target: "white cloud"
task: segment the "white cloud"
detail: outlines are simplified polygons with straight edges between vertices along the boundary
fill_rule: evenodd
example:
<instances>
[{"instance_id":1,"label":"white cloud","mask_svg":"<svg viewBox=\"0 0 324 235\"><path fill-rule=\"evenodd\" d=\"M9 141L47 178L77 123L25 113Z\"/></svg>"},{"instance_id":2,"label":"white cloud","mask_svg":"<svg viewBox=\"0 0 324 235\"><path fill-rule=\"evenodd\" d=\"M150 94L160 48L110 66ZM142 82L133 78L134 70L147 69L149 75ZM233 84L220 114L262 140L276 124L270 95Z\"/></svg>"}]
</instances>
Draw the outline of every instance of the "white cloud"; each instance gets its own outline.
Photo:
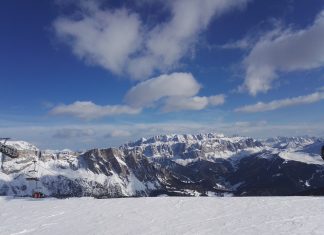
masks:
<instances>
[{"instance_id":1,"label":"white cloud","mask_svg":"<svg viewBox=\"0 0 324 235\"><path fill-rule=\"evenodd\" d=\"M244 106L236 109L235 111L238 112L246 112L250 113L257 112L261 112L274 110L290 106L294 106L299 105L314 103L319 101L324 100L324 93L322 92L317 92L304 96L299 96L297 97L278 100L275 100L268 103L258 102L257 104Z\"/></svg>"},{"instance_id":2,"label":"white cloud","mask_svg":"<svg viewBox=\"0 0 324 235\"><path fill-rule=\"evenodd\" d=\"M251 122L241 121L239 122L235 122L233 126L239 128L247 128L260 127L264 127L268 124L267 121L263 121Z\"/></svg>"},{"instance_id":3,"label":"white cloud","mask_svg":"<svg viewBox=\"0 0 324 235\"><path fill-rule=\"evenodd\" d=\"M225 103L225 95L221 94L219 95L217 95L208 97L208 99L209 105L214 106L216 106L221 105Z\"/></svg>"},{"instance_id":4,"label":"white cloud","mask_svg":"<svg viewBox=\"0 0 324 235\"><path fill-rule=\"evenodd\" d=\"M218 48L225 49L247 49L251 47L252 39L247 37L248 38L244 38L240 40L236 41L229 42L220 46L218 46Z\"/></svg>"},{"instance_id":5,"label":"white cloud","mask_svg":"<svg viewBox=\"0 0 324 235\"><path fill-rule=\"evenodd\" d=\"M72 47L74 54L90 63L99 65L115 73L120 74L124 71L126 63L129 61L131 54L135 52L140 45L141 41L140 31L141 23L137 14L131 13L124 9L113 11L103 11L96 8L90 11L91 13L87 15L85 14L81 20L77 20L70 18L58 18L54 23L54 27L59 37L67 42Z\"/></svg>"},{"instance_id":6,"label":"white cloud","mask_svg":"<svg viewBox=\"0 0 324 235\"><path fill-rule=\"evenodd\" d=\"M74 116L83 119L94 119L108 116L112 116L126 114L130 115L135 114L141 113L141 109L135 108L130 107L125 105L111 105L103 106L97 105L89 101L77 101L73 103L68 105L66 105L62 104L55 107L50 111L50 114L55 115L61 115Z\"/></svg>"},{"instance_id":7,"label":"white cloud","mask_svg":"<svg viewBox=\"0 0 324 235\"><path fill-rule=\"evenodd\" d=\"M250 94L255 95L261 92L266 92L272 88L272 82L278 77L277 72L286 72L299 71L319 68L324 66L324 10L317 17L313 24L305 29L297 30L285 30L277 29L260 38L260 39L254 46L244 61L244 65L246 70L246 76L243 88L247 89Z\"/></svg>"},{"instance_id":8,"label":"white cloud","mask_svg":"<svg viewBox=\"0 0 324 235\"><path fill-rule=\"evenodd\" d=\"M134 87L126 94L125 99L127 104L133 107L151 107L159 103L162 103L162 112L169 112L185 110L201 110L209 106L215 106L223 104L225 101L225 95L220 95L205 97L196 96L201 88L201 86L190 73L174 73L167 75L162 75L140 83Z\"/></svg>"},{"instance_id":9,"label":"white cloud","mask_svg":"<svg viewBox=\"0 0 324 235\"><path fill-rule=\"evenodd\" d=\"M198 123L193 121L180 121L182 122L148 123L141 123L123 124L119 123L113 124L102 124L92 125L87 124L79 125L68 125L40 126L39 124L33 125L26 125L26 123L8 125L4 127L0 126L0 132L5 136L10 136L15 138L15 140L24 140L35 144L42 149L62 149L67 148L75 150L85 150L99 147L106 148L114 146L118 146L127 142L136 140L142 137L149 137L162 134L186 134L209 133L213 132L222 133L229 135L235 134L256 137L283 136L314 135L323 137L324 129L322 122L294 123L284 124L278 125L270 123L260 122L242 123L202 122ZM68 141L64 138L55 138L54 135L62 129L70 129L85 130L92 130L94 134L81 136L77 138L70 138ZM107 141L107 133L112 133L117 130L121 130L126 132L130 132L130 136L111 138Z\"/></svg>"},{"instance_id":10,"label":"white cloud","mask_svg":"<svg viewBox=\"0 0 324 235\"><path fill-rule=\"evenodd\" d=\"M165 112L169 112L185 110L201 110L207 107L208 103L208 99L207 97L203 97L195 96L193 97L172 97L167 99L162 109Z\"/></svg>"},{"instance_id":11,"label":"white cloud","mask_svg":"<svg viewBox=\"0 0 324 235\"><path fill-rule=\"evenodd\" d=\"M167 112L179 111L184 110L200 110L204 109L209 106L215 106L222 105L225 101L225 96L223 95L216 95L218 96L202 97L198 96L188 97L171 97L167 99L166 100L162 109L162 111Z\"/></svg>"},{"instance_id":12,"label":"white cloud","mask_svg":"<svg viewBox=\"0 0 324 235\"><path fill-rule=\"evenodd\" d=\"M152 105L161 98L179 96L177 97L190 97L195 95L200 91L201 86L190 73L174 73L167 75L162 75L140 83L129 90L125 97L126 103L134 107L147 107Z\"/></svg>"},{"instance_id":13,"label":"white cloud","mask_svg":"<svg viewBox=\"0 0 324 235\"><path fill-rule=\"evenodd\" d=\"M109 133L104 136L107 138L118 138L127 137L131 136L131 133L129 131L125 130L121 130L115 129L117 130L113 130L109 132Z\"/></svg>"},{"instance_id":14,"label":"white cloud","mask_svg":"<svg viewBox=\"0 0 324 235\"><path fill-rule=\"evenodd\" d=\"M90 137L94 135L94 130L90 129L72 128L64 128L56 131L53 136L55 138L64 139L79 138Z\"/></svg>"},{"instance_id":15,"label":"white cloud","mask_svg":"<svg viewBox=\"0 0 324 235\"><path fill-rule=\"evenodd\" d=\"M186 110L200 110L205 108L208 106L215 106L223 104L225 101L225 95L218 95L207 97L200 97L195 95L200 91L201 86L190 73L174 73L167 75L163 75L141 82L129 90L125 96L126 105L107 105L103 106L95 104L90 101L77 101L69 105L64 104L58 105L52 108L49 113L52 115L61 115L72 116L83 119L90 120L109 116L124 115L132 115L139 114L143 108L148 108L163 105L162 111L167 112Z\"/></svg>"},{"instance_id":16,"label":"white cloud","mask_svg":"<svg viewBox=\"0 0 324 235\"><path fill-rule=\"evenodd\" d=\"M139 15L126 9L112 10L105 10L94 4L81 4L81 14L78 18L66 17L60 17L54 23L54 28L58 36L68 43L72 47L74 54L90 62L101 66L106 69L118 74L126 74L136 79L145 79L151 75L154 71L166 71L175 67L181 59L186 56L193 46L197 43L199 35L206 29L211 20L215 16L219 16L232 9L243 7L249 0L177 0L173 1L167 1L171 17L167 21L158 23L152 27L141 22Z\"/></svg>"}]
</instances>

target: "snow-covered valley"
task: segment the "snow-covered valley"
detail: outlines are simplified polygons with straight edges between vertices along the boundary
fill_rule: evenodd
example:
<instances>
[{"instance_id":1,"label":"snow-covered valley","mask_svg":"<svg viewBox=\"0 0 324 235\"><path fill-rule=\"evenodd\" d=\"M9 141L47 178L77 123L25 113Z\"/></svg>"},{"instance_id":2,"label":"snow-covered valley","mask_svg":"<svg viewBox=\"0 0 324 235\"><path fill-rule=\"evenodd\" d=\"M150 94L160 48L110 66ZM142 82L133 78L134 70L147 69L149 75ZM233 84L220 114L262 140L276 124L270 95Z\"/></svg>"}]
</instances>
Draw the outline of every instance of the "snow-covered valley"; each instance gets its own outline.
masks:
<instances>
[{"instance_id":1,"label":"snow-covered valley","mask_svg":"<svg viewBox=\"0 0 324 235\"><path fill-rule=\"evenodd\" d=\"M105 234L211 234L252 234L324 234L324 198L318 197L241 197L237 198L227 197L166 197L144 198L105 199L99 200L88 198L73 198L61 200L55 199L43 199L39 200L29 199L20 199L8 197L0 197L0 235L37 234L51 235L58 234L94 234L98 235Z\"/></svg>"}]
</instances>

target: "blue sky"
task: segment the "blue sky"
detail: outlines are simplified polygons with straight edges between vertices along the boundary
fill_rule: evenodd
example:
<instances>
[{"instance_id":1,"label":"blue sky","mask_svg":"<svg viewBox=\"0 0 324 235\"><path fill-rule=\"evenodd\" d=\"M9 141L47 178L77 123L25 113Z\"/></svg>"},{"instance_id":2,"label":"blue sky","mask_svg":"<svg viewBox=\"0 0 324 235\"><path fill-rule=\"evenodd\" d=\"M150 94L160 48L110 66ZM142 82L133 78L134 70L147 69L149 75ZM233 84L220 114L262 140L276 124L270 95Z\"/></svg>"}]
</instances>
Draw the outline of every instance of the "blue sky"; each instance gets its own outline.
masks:
<instances>
[{"instance_id":1,"label":"blue sky","mask_svg":"<svg viewBox=\"0 0 324 235\"><path fill-rule=\"evenodd\" d=\"M231 0L227 1L213 0L178 0L174 1L150 0L124 1L102 0L82 1L76 0L34 1L6 0L1 2L0 15L0 79L1 83L0 116L0 136L7 136L32 142L42 148L65 148L82 149L115 146L137 138L160 134L174 133L222 132L228 135L236 134L257 137L284 135L307 135L324 136L324 3L320 0Z\"/></svg>"}]
</instances>

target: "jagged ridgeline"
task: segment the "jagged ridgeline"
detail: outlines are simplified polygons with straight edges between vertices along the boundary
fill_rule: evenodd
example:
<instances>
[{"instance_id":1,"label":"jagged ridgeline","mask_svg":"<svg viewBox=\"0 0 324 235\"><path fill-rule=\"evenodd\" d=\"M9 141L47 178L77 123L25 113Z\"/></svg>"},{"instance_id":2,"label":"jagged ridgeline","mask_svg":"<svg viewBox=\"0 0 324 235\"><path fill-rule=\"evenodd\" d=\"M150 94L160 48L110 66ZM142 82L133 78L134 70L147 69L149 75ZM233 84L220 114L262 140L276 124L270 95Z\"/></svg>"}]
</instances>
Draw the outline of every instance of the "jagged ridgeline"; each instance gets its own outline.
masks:
<instances>
[{"instance_id":1,"label":"jagged ridgeline","mask_svg":"<svg viewBox=\"0 0 324 235\"><path fill-rule=\"evenodd\" d=\"M20 141L8 141L8 145L15 147L19 152L19 157L14 159L1 155L0 186L0 195L31 196L34 187L33 182L26 181L26 174L33 166L33 160L37 158L38 185L47 196L60 197L74 197L91 196L100 198L111 197L154 196L162 195L179 196L220 196L295 195L310 192L315 189L324 188L324 162L320 156L321 148L324 144L324 138L299 137L291 138L281 137L263 140L258 140L246 137L228 137L217 134L201 134L197 135L163 135L137 141L123 145L118 148L94 149L83 153L79 153L68 150L60 151L41 151L31 144Z\"/></svg>"}]
</instances>

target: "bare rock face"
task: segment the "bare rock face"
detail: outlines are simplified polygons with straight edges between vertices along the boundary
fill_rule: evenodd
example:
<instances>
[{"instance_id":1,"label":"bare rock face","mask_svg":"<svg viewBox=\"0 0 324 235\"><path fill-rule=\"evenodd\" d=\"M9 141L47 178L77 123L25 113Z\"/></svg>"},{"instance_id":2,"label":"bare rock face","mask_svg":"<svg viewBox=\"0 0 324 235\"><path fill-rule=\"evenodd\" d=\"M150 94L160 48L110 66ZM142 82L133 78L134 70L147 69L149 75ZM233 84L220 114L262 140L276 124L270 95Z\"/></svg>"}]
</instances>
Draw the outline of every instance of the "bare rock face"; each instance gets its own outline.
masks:
<instances>
[{"instance_id":1,"label":"bare rock face","mask_svg":"<svg viewBox=\"0 0 324 235\"><path fill-rule=\"evenodd\" d=\"M129 173L127 167L124 163L124 157L122 152L118 150L116 150L109 148L111 149L102 149L104 150L94 149L89 151L85 153L79 157L79 166L93 172L97 174L103 174L107 176L109 176L113 175L113 172L117 173L118 175L125 176Z\"/></svg>"},{"instance_id":2,"label":"bare rock face","mask_svg":"<svg viewBox=\"0 0 324 235\"><path fill-rule=\"evenodd\" d=\"M199 135L167 135L157 136L147 139L143 138L135 142L123 145L118 148L95 149L82 153L77 153L70 151L41 151L41 155L37 148L27 143L15 143L23 153L16 160L1 155L0 186L0 195L6 195L29 196L36 187L36 182L26 181L26 176L34 166L33 160L37 159L36 167L39 180L37 184L38 189L43 191L47 196L63 197L80 196L109 197L154 196L161 194L187 196L221 196L228 194L239 196L278 195L295 195L306 194L324 186L324 162L321 158L320 153L321 148L324 144L324 139L319 138L301 137L287 138L281 137L264 140L257 140L245 137L227 137L217 134L201 134Z\"/></svg>"}]
</instances>

